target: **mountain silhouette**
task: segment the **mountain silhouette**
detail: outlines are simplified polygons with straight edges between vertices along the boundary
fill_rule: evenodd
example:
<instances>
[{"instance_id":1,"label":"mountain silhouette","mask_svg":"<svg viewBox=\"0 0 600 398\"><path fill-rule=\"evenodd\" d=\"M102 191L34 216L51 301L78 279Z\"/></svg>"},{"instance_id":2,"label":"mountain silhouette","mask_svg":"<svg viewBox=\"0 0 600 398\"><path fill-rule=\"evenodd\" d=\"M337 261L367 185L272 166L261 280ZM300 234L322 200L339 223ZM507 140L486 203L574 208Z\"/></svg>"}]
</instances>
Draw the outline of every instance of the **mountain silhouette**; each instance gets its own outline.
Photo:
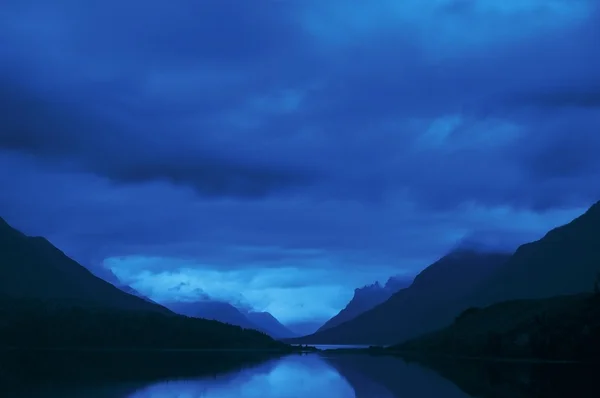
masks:
<instances>
[{"instance_id":1,"label":"mountain silhouette","mask_svg":"<svg viewBox=\"0 0 600 398\"><path fill-rule=\"evenodd\" d=\"M195 319L177 315L162 306L125 292L96 276L41 237L29 237L13 228L0 217L0 347L33 348L93 348L195 348L256 348L285 349L285 346L262 333L203 319Z\"/></svg>"},{"instance_id":2,"label":"mountain silhouette","mask_svg":"<svg viewBox=\"0 0 600 398\"><path fill-rule=\"evenodd\" d=\"M316 332L326 321L325 319L317 320L300 320L290 323L286 323L286 327L298 336L305 336L310 335Z\"/></svg>"},{"instance_id":3,"label":"mountain silhouette","mask_svg":"<svg viewBox=\"0 0 600 398\"><path fill-rule=\"evenodd\" d=\"M0 293L15 298L30 298L59 300L66 303L75 303L82 305L131 310L155 311L165 313L170 312L165 308L125 292L95 276L85 268L67 256L43 237L28 237L10 226L0 217Z\"/></svg>"},{"instance_id":4,"label":"mountain silhouette","mask_svg":"<svg viewBox=\"0 0 600 398\"><path fill-rule=\"evenodd\" d=\"M258 330L258 326L253 323L237 308L231 304L226 302L206 300L205 301L187 302L164 302L161 304L178 314L196 318L201 318L211 320L215 320L224 323L241 327L247 329L253 329Z\"/></svg>"},{"instance_id":5,"label":"mountain silhouette","mask_svg":"<svg viewBox=\"0 0 600 398\"><path fill-rule=\"evenodd\" d=\"M295 337L298 335L279 322L271 313L267 312L248 312L246 315L249 320L258 327L258 330L263 331L272 337L277 339L281 339Z\"/></svg>"},{"instance_id":6,"label":"mountain silhouette","mask_svg":"<svg viewBox=\"0 0 600 398\"><path fill-rule=\"evenodd\" d=\"M163 305L178 314L196 318L201 318L210 320L214 320L248 329L252 329L260 331L274 338L287 338L297 336L280 323L274 316L267 312L244 312L233 305L227 302L212 300L203 300L205 301L187 302L164 302Z\"/></svg>"},{"instance_id":7,"label":"mountain silhouette","mask_svg":"<svg viewBox=\"0 0 600 398\"><path fill-rule=\"evenodd\" d=\"M410 285L410 281L400 277L390 277L384 286L381 285L377 282L363 287L355 289L353 297L349 303L336 315L329 320L317 330L320 332L332 328L350 320L384 302L390 298L395 293L401 289Z\"/></svg>"},{"instance_id":8,"label":"mountain silhouette","mask_svg":"<svg viewBox=\"0 0 600 398\"><path fill-rule=\"evenodd\" d=\"M297 343L348 344L388 344L401 342L449 325L463 311L472 307L481 307L510 300L539 299L590 292L590 287L600 272L600 202L596 202L583 214L567 224L552 230L539 240L519 246L512 255L462 250L454 251L420 273L409 288L401 290L384 303L350 321L333 328L303 338L289 340Z\"/></svg>"},{"instance_id":9,"label":"mountain silhouette","mask_svg":"<svg viewBox=\"0 0 600 398\"><path fill-rule=\"evenodd\" d=\"M399 349L426 350L465 355L532 356L540 358L563 359L583 359L590 356L596 359L600 356L600 307L600 201L570 223L550 231L540 240L520 246L507 263L462 301L462 311L450 326L397 345Z\"/></svg>"},{"instance_id":10,"label":"mountain silhouette","mask_svg":"<svg viewBox=\"0 0 600 398\"><path fill-rule=\"evenodd\" d=\"M372 344L385 345L395 343L441 327L451 322L461 306L463 297L494 273L511 257L507 253L483 253L471 250L459 250L446 255L422 271L408 288L402 289L393 295L388 300L351 320L329 329L301 338L287 340L292 343L311 344Z\"/></svg>"},{"instance_id":11,"label":"mountain silhouette","mask_svg":"<svg viewBox=\"0 0 600 398\"><path fill-rule=\"evenodd\" d=\"M560 360L598 360L600 356L600 294L594 295L590 293L538 299L510 300L494 304L484 308L473 307L463 311L450 326L425 334L391 347L391 351L428 353L480 357L529 358Z\"/></svg>"},{"instance_id":12,"label":"mountain silhouette","mask_svg":"<svg viewBox=\"0 0 600 398\"><path fill-rule=\"evenodd\" d=\"M481 306L507 300L522 299L536 299L590 292L590 285L600 272L600 202L597 202L583 214L567 224L554 229L537 241L521 245L507 263L472 294L464 306Z\"/></svg>"},{"instance_id":13,"label":"mountain silhouette","mask_svg":"<svg viewBox=\"0 0 600 398\"><path fill-rule=\"evenodd\" d=\"M97 267L86 267L92 274L101 279L111 284L121 290L131 295L133 295L155 304L158 304L147 296L142 294L137 290L131 286L123 283L121 281L114 273L112 270L103 266Z\"/></svg>"}]
</instances>

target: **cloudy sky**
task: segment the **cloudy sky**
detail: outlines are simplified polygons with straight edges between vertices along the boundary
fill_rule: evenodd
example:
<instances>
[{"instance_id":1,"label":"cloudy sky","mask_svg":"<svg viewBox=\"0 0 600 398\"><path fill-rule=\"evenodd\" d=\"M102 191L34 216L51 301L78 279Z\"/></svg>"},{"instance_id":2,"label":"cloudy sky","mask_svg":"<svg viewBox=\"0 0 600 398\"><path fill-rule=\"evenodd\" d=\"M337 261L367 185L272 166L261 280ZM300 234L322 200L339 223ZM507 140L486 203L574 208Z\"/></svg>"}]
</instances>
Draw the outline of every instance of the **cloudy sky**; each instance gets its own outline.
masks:
<instances>
[{"instance_id":1,"label":"cloudy sky","mask_svg":"<svg viewBox=\"0 0 600 398\"><path fill-rule=\"evenodd\" d=\"M43 235L87 267L109 267L122 281L159 300L213 297L269 311L286 323L328 318L346 304L354 288L395 274L412 275L465 239L506 247L542 236L546 230L571 219L600 198L600 13L598 0L158 0L2 0L0 18L0 216L28 234Z\"/></svg>"}]
</instances>

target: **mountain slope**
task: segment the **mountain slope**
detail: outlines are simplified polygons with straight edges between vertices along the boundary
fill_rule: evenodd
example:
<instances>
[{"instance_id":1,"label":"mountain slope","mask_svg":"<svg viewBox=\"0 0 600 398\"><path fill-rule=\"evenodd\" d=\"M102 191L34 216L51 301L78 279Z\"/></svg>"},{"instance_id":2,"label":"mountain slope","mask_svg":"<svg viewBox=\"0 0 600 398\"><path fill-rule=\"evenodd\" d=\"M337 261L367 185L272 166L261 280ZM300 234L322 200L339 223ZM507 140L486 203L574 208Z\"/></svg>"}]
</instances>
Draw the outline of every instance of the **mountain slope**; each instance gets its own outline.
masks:
<instances>
[{"instance_id":1,"label":"mountain slope","mask_svg":"<svg viewBox=\"0 0 600 398\"><path fill-rule=\"evenodd\" d=\"M288 349L284 345L257 331L247 330L218 322L176 315L164 307L126 293L96 276L67 256L45 239L28 237L11 227L0 217L0 347L35 348L167 348L249 348Z\"/></svg>"},{"instance_id":2,"label":"mountain slope","mask_svg":"<svg viewBox=\"0 0 600 398\"><path fill-rule=\"evenodd\" d=\"M550 231L540 240L520 246L508 262L473 294L468 305L481 306L506 300L521 299L535 299L561 295L568 295L589 292L591 283L600 272L600 201L582 215L569 223Z\"/></svg>"},{"instance_id":3,"label":"mountain slope","mask_svg":"<svg viewBox=\"0 0 600 398\"><path fill-rule=\"evenodd\" d=\"M297 335L282 324L271 314L268 312L250 312L246 314L246 315L249 320L259 328L257 329L266 333L272 337L278 339L289 338L297 336Z\"/></svg>"},{"instance_id":4,"label":"mountain slope","mask_svg":"<svg viewBox=\"0 0 600 398\"><path fill-rule=\"evenodd\" d=\"M504 253L480 253L475 251L461 250L449 254L423 270L409 287L398 292L385 302L349 321L335 327L302 338L288 340L293 343L312 344L392 344L444 326L451 322L461 307L463 297L500 268L511 257Z\"/></svg>"},{"instance_id":5,"label":"mountain slope","mask_svg":"<svg viewBox=\"0 0 600 398\"><path fill-rule=\"evenodd\" d=\"M444 258L421 273L410 287L397 293L384 303L348 322L323 332L291 341L307 343L369 343L380 344L397 343L440 328L450 324L455 316L467 308L484 306L508 300L527 299L538 299L589 292L590 281L594 280L600 272L600 201L589 208L584 214L567 224L549 231L541 240L520 246L512 256L496 255L487 258L481 257L461 258L461 254Z\"/></svg>"},{"instance_id":6,"label":"mountain slope","mask_svg":"<svg viewBox=\"0 0 600 398\"><path fill-rule=\"evenodd\" d=\"M390 277L383 287L377 281L373 284L365 286L361 288L355 289L353 297L347 306L318 329L319 332L332 328L350 320L384 302L390 298L396 292L410 285L410 281L397 277Z\"/></svg>"},{"instance_id":7,"label":"mountain slope","mask_svg":"<svg viewBox=\"0 0 600 398\"><path fill-rule=\"evenodd\" d=\"M232 305L226 302L214 301L200 301L196 302L165 302L161 304L178 314L196 318L201 318L211 320L215 320L224 323L241 327L247 329L258 329L256 325L249 320L242 312Z\"/></svg>"},{"instance_id":8,"label":"mountain slope","mask_svg":"<svg viewBox=\"0 0 600 398\"><path fill-rule=\"evenodd\" d=\"M99 278L109 283L128 294L133 295L155 304L159 304L154 301L148 297L142 294L131 286L122 283L112 270L103 266L97 267L86 267L92 274Z\"/></svg>"},{"instance_id":9,"label":"mountain slope","mask_svg":"<svg viewBox=\"0 0 600 398\"><path fill-rule=\"evenodd\" d=\"M542 239L521 246L504 266L470 295L463 303L463 312L452 325L431 334L418 337L398 346L399 349L407 349L466 355L509 355L532 356L548 358L579 359L591 355L596 359L600 357L600 339L590 339L600 333L600 213L600 201L582 215L571 222L548 232ZM592 289L594 285L595 296L588 298Z\"/></svg>"},{"instance_id":10,"label":"mountain slope","mask_svg":"<svg viewBox=\"0 0 600 398\"><path fill-rule=\"evenodd\" d=\"M79 348L170 349L270 349L285 350L286 346L255 330L248 330L215 321L185 317L171 313L166 314L155 311L135 311L104 307L82 307L73 302L68 305L53 300L23 299L0 297L0 350L7 347L18 348Z\"/></svg>"},{"instance_id":11,"label":"mountain slope","mask_svg":"<svg viewBox=\"0 0 600 398\"><path fill-rule=\"evenodd\" d=\"M213 320L241 327L247 329L252 329L260 331L274 338L289 338L297 335L290 331L268 312L254 312L244 313L236 307L229 303L217 301L199 301L197 302L163 302L164 305L175 313L191 317Z\"/></svg>"},{"instance_id":12,"label":"mountain slope","mask_svg":"<svg viewBox=\"0 0 600 398\"><path fill-rule=\"evenodd\" d=\"M170 312L163 307L126 293L112 285L95 276L85 268L67 256L44 238L38 237L28 237L10 226L0 217L0 293L15 298L32 298L54 300L77 303L79 305L87 305L132 310L156 311L166 313Z\"/></svg>"},{"instance_id":13,"label":"mountain slope","mask_svg":"<svg viewBox=\"0 0 600 398\"><path fill-rule=\"evenodd\" d=\"M482 356L577 360L600 358L600 294L592 295L591 293L538 299L504 301L485 308L474 308L464 311L449 327L419 337L389 348L393 351L413 351L424 353L469 356Z\"/></svg>"}]
</instances>

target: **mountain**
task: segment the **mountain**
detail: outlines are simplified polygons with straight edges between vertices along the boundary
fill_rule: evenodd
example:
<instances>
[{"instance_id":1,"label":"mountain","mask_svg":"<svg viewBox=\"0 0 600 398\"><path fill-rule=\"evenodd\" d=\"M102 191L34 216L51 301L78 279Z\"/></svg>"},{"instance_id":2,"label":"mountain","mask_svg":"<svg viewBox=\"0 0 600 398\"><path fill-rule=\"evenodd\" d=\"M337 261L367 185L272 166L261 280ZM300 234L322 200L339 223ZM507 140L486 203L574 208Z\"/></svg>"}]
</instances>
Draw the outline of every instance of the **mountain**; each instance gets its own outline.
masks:
<instances>
[{"instance_id":1,"label":"mountain","mask_svg":"<svg viewBox=\"0 0 600 398\"><path fill-rule=\"evenodd\" d=\"M159 304L154 301L148 297L142 294L131 286L122 283L112 270L103 266L97 267L86 267L92 274L101 279L109 283L128 294L136 296L154 304Z\"/></svg>"},{"instance_id":2,"label":"mountain","mask_svg":"<svg viewBox=\"0 0 600 398\"><path fill-rule=\"evenodd\" d=\"M0 218L0 347L33 348L118 348L211 348L240 348L287 349L285 345L275 341L262 333L203 319L195 319L177 315L164 307L126 293L94 275L84 267L68 257L44 238L27 236L13 228Z\"/></svg>"},{"instance_id":3,"label":"mountain","mask_svg":"<svg viewBox=\"0 0 600 398\"><path fill-rule=\"evenodd\" d=\"M439 328L451 322L463 304L461 300L477 286L497 271L511 257L507 253L485 253L469 250L459 250L446 255L422 271L408 288L402 289L393 295L385 302L342 324L302 338L286 340L293 343L310 344L374 344L383 345L392 344Z\"/></svg>"},{"instance_id":4,"label":"mountain","mask_svg":"<svg viewBox=\"0 0 600 398\"><path fill-rule=\"evenodd\" d=\"M538 299L504 301L484 308L470 308L462 312L450 326L391 347L389 351L394 351L407 353L412 352L481 357L530 358L560 360L598 360L600 356L600 292L593 295L591 293Z\"/></svg>"},{"instance_id":5,"label":"mountain","mask_svg":"<svg viewBox=\"0 0 600 398\"><path fill-rule=\"evenodd\" d=\"M231 304L226 302L207 300L209 301L185 302L164 302L163 305L171 310L175 313L191 317L214 320L232 325L239 326L246 329L252 329L260 331L274 338L288 338L297 336L280 323L274 316L267 312L243 312Z\"/></svg>"},{"instance_id":6,"label":"mountain","mask_svg":"<svg viewBox=\"0 0 600 398\"><path fill-rule=\"evenodd\" d=\"M253 329L258 330L258 326L253 323L236 307L226 302L216 301L199 301L195 302L164 302L161 304L178 314L196 318L201 318L210 320L214 320L232 325L238 326L247 329Z\"/></svg>"},{"instance_id":7,"label":"mountain","mask_svg":"<svg viewBox=\"0 0 600 398\"><path fill-rule=\"evenodd\" d=\"M462 304L463 312L451 326L429 335L421 336L400 345L401 349L427 350L466 355L505 355L510 354L557 358L582 358L595 352L595 359L600 358L600 338L595 340L590 337L600 335L600 245L600 201L582 215L566 225L551 230L540 240L520 246L507 263L466 298ZM593 290L595 294L592 298L586 298Z\"/></svg>"},{"instance_id":8,"label":"mountain","mask_svg":"<svg viewBox=\"0 0 600 398\"><path fill-rule=\"evenodd\" d=\"M592 206L583 214L567 224L551 230L540 240L520 246L504 267L472 294L465 306L482 306L506 300L544 298L561 295L568 295L589 292L591 283L600 272L600 201Z\"/></svg>"},{"instance_id":9,"label":"mountain","mask_svg":"<svg viewBox=\"0 0 600 398\"><path fill-rule=\"evenodd\" d=\"M348 344L356 343L383 344L397 343L449 325L458 314L470 307L482 307L509 300L538 299L589 292L591 283L600 272L600 201L589 208L586 212L569 223L550 231L540 240L522 245L511 255L501 254L486 254L463 250L455 251L423 271L409 288L401 290L384 303L350 321L328 330L290 341L299 343Z\"/></svg>"},{"instance_id":10,"label":"mountain","mask_svg":"<svg viewBox=\"0 0 600 398\"><path fill-rule=\"evenodd\" d=\"M170 312L165 308L124 292L94 275L84 267L68 257L43 237L28 237L10 226L0 217L0 293L15 298L30 298L54 300L59 300L66 303L71 302L80 305L86 305L120 309L152 311L167 313Z\"/></svg>"},{"instance_id":11,"label":"mountain","mask_svg":"<svg viewBox=\"0 0 600 398\"><path fill-rule=\"evenodd\" d=\"M361 288L355 289L353 297L349 303L337 315L333 317L317 330L320 332L332 328L350 320L384 302L390 298L396 292L410 285L410 281L399 277L390 277L383 287L377 281L373 284L365 286Z\"/></svg>"},{"instance_id":12,"label":"mountain","mask_svg":"<svg viewBox=\"0 0 600 398\"><path fill-rule=\"evenodd\" d=\"M314 333L326 322L325 318L320 320L301 320L289 323L286 323L286 327L290 330L297 336L306 336Z\"/></svg>"},{"instance_id":13,"label":"mountain","mask_svg":"<svg viewBox=\"0 0 600 398\"><path fill-rule=\"evenodd\" d=\"M250 312L246 314L247 317L253 324L257 326L259 330L263 331L272 337L278 339L296 337L297 335L282 324L271 314L268 312Z\"/></svg>"},{"instance_id":14,"label":"mountain","mask_svg":"<svg viewBox=\"0 0 600 398\"><path fill-rule=\"evenodd\" d=\"M115 288L116 287L124 292L129 294L140 298L148 302L159 305L158 303L146 296L140 293L140 292L128 285L122 284L115 285Z\"/></svg>"}]
</instances>

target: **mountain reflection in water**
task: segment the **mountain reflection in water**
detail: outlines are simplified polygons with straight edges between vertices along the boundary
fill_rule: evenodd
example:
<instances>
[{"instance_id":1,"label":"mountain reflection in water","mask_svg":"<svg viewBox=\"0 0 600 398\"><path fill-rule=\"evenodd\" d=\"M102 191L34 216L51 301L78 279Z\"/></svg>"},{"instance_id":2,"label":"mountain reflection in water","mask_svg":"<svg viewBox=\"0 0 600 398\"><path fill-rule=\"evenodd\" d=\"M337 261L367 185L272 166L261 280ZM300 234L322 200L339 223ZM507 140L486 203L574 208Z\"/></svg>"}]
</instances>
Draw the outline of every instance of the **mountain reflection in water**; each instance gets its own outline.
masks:
<instances>
[{"instance_id":1,"label":"mountain reflection in water","mask_svg":"<svg viewBox=\"0 0 600 398\"><path fill-rule=\"evenodd\" d=\"M596 397L595 381L596 368L580 365L550 365L473 361L440 361L406 360L396 357L341 353L317 353L302 355L278 355L273 353L197 352L153 352L139 353L113 352L25 353L14 352L0 356L0 396L7 398L194 398L238 398L291 398L300 397L321 398L464 398L473 397L506 398L531 398Z\"/></svg>"}]
</instances>

